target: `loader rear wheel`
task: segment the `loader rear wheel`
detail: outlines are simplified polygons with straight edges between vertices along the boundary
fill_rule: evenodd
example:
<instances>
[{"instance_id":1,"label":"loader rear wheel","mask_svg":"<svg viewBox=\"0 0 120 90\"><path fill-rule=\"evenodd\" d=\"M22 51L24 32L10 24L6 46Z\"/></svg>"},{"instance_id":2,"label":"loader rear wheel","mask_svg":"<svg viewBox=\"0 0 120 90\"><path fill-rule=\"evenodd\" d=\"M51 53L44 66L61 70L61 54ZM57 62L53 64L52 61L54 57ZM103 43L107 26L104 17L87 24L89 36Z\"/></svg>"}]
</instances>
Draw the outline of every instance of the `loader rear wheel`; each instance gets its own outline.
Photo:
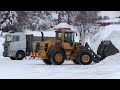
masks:
<instances>
[{"instance_id":1,"label":"loader rear wheel","mask_svg":"<svg viewBox=\"0 0 120 90\"><path fill-rule=\"evenodd\" d=\"M79 64L79 63L75 58L73 61L74 64Z\"/></svg>"},{"instance_id":2,"label":"loader rear wheel","mask_svg":"<svg viewBox=\"0 0 120 90\"><path fill-rule=\"evenodd\" d=\"M87 65L91 64L93 58L92 57L91 53L87 51L82 51L84 52L80 52L78 53L79 57L79 63L84 64L82 65Z\"/></svg>"},{"instance_id":3,"label":"loader rear wheel","mask_svg":"<svg viewBox=\"0 0 120 90\"><path fill-rule=\"evenodd\" d=\"M53 63L48 59L42 59L43 62L47 65L51 65Z\"/></svg>"},{"instance_id":4,"label":"loader rear wheel","mask_svg":"<svg viewBox=\"0 0 120 90\"><path fill-rule=\"evenodd\" d=\"M14 57L10 57L11 60L16 60L16 58Z\"/></svg>"},{"instance_id":5,"label":"loader rear wheel","mask_svg":"<svg viewBox=\"0 0 120 90\"><path fill-rule=\"evenodd\" d=\"M51 57L50 61L51 59L52 64L56 65L60 65L63 64L64 60L65 60L65 56L63 52L61 51L56 51L52 53Z\"/></svg>"},{"instance_id":6,"label":"loader rear wheel","mask_svg":"<svg viewBox=\"0 0 120 90\"><path fill-rule=\"evenodd\" d=\"M25 56L24 52L22 51L18 51L16 54L16 59L19 60L23 60L23 59Z\"/></svg>"}]
</instances>

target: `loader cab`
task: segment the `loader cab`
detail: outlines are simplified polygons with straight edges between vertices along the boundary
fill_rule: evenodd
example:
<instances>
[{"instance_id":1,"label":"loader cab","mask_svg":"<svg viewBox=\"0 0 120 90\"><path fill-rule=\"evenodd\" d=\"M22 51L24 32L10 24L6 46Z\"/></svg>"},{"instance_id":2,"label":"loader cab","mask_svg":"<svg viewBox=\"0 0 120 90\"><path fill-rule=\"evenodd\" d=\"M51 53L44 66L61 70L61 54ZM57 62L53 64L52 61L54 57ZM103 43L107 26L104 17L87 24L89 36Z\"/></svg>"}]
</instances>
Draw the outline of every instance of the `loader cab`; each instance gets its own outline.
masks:
<instances>
[{"instance_id":1,"label":"loader cab","mask_svg":"<svg viewBox=\"0 0 120 90\"><path fill-rule=\"evenodd\" d=\"M75 32L68 28L60 28L56 30L56 43L63 46L65 48L69 48L73 46L74 42L74 38Z\"/></svg>"}]
</instances>

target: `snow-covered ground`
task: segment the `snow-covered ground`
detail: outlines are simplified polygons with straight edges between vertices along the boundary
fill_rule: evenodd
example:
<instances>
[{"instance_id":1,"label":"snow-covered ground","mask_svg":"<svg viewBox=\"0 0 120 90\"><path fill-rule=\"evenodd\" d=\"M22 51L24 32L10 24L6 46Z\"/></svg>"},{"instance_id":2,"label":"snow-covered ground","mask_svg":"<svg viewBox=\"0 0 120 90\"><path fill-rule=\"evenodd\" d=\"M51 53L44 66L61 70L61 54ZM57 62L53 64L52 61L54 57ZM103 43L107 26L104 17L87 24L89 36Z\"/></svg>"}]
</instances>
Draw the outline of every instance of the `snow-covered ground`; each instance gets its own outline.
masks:
<instances>
[{"instance_id":1,"label":"snow-covered ground","mask_svg":"<svg viewBox=\"0 0 120 90\"><path fill-rule=\"evenodd\" d=\"M2 38L0 37L0 74L0 78L11 79L49 79L120 79L120 53L110 56L106 58L102 61L99 63L88 65L77 65L73 64L74 63L70 61L66 61L61 65L46 65L41 61L43 60L37 59L36 60L28 58L21 61L13 61L8 58L3 57L2 54L3 49L2 44L4 42L4 38ZM100 31L95 35L88 40L88 44L89 43L91 48L96 51L96 50L98 46L101 41L106 39L111 40L114 45L120 50L120 25L109 25L111 26L107 26L102 30ZM44 33L48 36L53 36L56 34L52 31L48 31L50 32L46 32ZM31 33L38 36L38 35L40 36L41 35L40 31L39 34L37 31L33 32L28 31L25 33Z\"/></svg>"}]
</instances>

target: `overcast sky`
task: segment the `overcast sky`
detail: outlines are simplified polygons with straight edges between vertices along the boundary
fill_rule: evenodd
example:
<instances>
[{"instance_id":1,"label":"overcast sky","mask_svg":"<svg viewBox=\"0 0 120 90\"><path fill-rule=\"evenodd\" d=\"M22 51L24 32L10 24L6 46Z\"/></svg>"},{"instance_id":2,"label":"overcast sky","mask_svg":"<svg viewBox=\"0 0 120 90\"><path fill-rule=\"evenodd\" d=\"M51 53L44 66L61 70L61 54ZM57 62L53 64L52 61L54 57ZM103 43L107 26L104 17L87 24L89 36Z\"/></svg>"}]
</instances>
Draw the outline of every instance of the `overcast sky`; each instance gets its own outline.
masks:
<instances>
[{"instance_id":1,"label":"overcast sky","mask_svg":"<svg viewBox=\"0 0 120 90\"><path fill-rule=\"evenodd\" d=\"M110 16L108 17L113 18L117 16L120 16L120 11L100 11L102 12L98 15L105 16Z\"/></svg>"}]
</instances>

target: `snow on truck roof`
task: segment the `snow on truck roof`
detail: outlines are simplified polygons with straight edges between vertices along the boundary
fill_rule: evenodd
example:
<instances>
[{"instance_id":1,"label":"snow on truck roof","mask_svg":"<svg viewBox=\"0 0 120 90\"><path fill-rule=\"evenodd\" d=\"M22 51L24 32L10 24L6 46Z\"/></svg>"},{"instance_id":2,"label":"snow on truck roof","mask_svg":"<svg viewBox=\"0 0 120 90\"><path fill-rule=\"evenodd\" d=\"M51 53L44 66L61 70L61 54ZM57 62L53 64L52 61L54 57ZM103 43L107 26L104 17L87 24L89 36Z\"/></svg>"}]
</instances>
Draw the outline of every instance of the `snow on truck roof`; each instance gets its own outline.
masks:
<instances>
[{"instance_id":1,"label":"snow on truck roof","mask_svg":"<svg viewBox=\"0 0 120 90\"><path fill-rule=\"evenodd\" d=\"M22 32L9 32L5 35L21 35L19 36L24 35L26 34Z\"/></svg>"}]
</instances>

